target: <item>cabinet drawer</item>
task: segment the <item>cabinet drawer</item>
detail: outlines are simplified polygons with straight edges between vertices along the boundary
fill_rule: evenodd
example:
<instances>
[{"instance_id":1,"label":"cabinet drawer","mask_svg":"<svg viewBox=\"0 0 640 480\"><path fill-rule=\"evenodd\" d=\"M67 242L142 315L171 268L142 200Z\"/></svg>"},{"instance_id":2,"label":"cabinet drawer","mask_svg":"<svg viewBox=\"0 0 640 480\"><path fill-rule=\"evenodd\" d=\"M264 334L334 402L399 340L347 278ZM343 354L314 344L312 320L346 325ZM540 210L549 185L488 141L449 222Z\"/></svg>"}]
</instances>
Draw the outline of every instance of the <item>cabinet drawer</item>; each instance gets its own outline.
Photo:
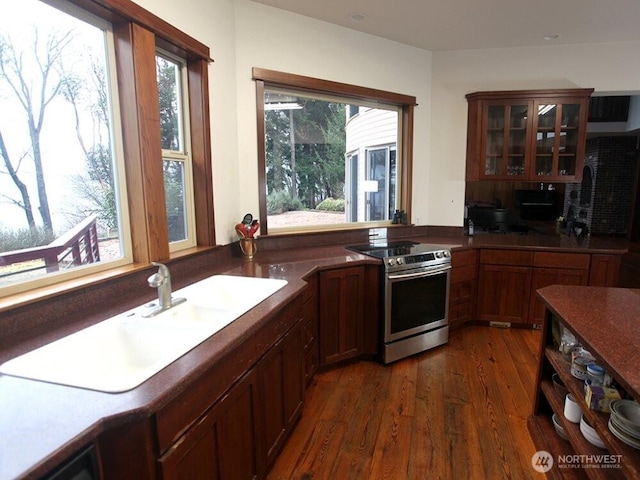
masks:
<instances>
[{"instance_id":1,"label":"cabinet drawer","mask_svg":"<svg viewBox=\"0 0 640 480\"><path fill-rule=\"evenodd\" d=\"M582 269L589 270L591 254L577 254L563 253L541 252L535 252L534 257L534 266L539 267L555 267L575 269Z\"/></svg>"},{"instance_id":2,"label":"cabinet drawer","mask_svg":"<svg viewBox=\"0 0 640 480\"><path fill-rule=\"evenodd\" d=\"M452 253L452 268L462 267L468 265L476 265L477 261L477 250L466 250L464 251L458 251Z\"/></svg>"},{"instance_id":3,"label":"cabinet drawer","mask_svg":"<svg viewBox=\"0 0 640 480\"><path fill-rule=\"evenodd\" d=\"M490 250L481 250L480 259L480 263L484 264L507 265L528 266L533 264L534 252L530 251L506 250Z\"/></svg>"}]
</instances>

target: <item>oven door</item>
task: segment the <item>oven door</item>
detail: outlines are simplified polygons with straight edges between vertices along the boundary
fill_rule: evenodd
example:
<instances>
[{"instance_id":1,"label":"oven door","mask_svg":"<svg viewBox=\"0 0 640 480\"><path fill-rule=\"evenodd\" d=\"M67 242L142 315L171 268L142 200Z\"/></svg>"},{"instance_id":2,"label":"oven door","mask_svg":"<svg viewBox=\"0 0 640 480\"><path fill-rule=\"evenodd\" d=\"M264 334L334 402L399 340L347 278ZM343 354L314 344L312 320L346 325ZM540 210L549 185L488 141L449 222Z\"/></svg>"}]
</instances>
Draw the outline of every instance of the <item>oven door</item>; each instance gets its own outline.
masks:
<instances>
[{"instance_id":1,"label":"oven door","mask_svg":"<svg viewBox=\"0 0 640 480\"><path fill-rule=\"evenodd\" d=\"M435 272L424 273L408 272L400 274L386 275L385 284L385 303L384 342L388 343L423 332L439 328L447 325L448 318L450 266Z\"/></svg>"}]
</instances>

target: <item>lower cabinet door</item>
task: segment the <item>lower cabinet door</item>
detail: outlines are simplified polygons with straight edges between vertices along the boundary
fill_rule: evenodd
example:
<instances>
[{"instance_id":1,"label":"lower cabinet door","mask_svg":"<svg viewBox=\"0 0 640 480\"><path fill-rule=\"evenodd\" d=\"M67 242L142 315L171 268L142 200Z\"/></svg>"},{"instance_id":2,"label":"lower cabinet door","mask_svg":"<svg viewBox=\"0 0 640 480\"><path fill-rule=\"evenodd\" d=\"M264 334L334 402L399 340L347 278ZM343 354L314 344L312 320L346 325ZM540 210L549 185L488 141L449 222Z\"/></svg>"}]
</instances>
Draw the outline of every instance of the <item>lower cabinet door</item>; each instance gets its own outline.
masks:
<instances>
[{"instance_id":1,"label":"lower cabinet door","mask_svg":"<svg viewBox=\"0 0 640 480\"><path fill-rule=\"evenodd\" d=\"M533 272L531 293L530 306L530 323L542 326L545 308L543 303L537 296L536 290L551 285L557 284L562 285L587 285L589 270L573 269L549 268L535 268Z\"/></svg>"},{"instance_id":2,"label":"lower cabinet door","mask_svg":"<svg viewBox=\"0 0 640 480\"><path fill-rule=\"evenodd\" d=\"M159 461L162 479L175 479L188 480L199 479L226 480L245 480L257 478L259 474L257 436L255 431L258 393L257 374L253 368L218 402L165 453Z\"/></svg>"},{"instance_id":3,"label":"lower cabinet door","mask_svg":"<svg viewBox=\"0 0 640 480\"><path fill-rule=\"evenodd\" d=\"M364 352L364 333L365 277L364 267L351 267L347 268L319 272L319 303L320 365L323 366L359 356Z\"/></svg>"},{"instance_id":4,"label":"lower cabinet door","mask_svg":"<svg viewBox=\"0 0 640 480\"><path fill-rule=\"evenodd\" d=\"M527 323L528 317L532 272L532 268L528 267L496 265L481 265L479 270L477 315L480 320L500 322L506 322L518 324Z\"/></svg>"},{"instance_id":5,"label":"lower cabinet door","mask_svg":"<svg viewBox=\"0 0 640 480\"><path fill-rule=\"evenodd\" d=\"M303 352L302 331L299 323L261 359L257 367L261 389L261 413L262 417L264 449L266 453L266 463L269 467L276 458L293 426L302 412L304 391Z\"/></svg>"}]
</instances>

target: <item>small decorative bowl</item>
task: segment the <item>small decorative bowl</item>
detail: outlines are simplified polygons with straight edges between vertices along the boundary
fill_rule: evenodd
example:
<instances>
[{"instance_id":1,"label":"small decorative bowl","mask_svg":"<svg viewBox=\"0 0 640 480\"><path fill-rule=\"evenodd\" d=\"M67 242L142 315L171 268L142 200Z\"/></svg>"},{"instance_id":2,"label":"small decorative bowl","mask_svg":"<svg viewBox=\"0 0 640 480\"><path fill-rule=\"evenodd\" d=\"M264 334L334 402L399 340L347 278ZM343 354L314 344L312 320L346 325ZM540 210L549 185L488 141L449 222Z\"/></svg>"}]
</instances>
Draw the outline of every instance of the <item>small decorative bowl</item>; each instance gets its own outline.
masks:
<instances>
[{"instance_id":1,"label":"small decorative bowl","mask_svg":"<svg viewBox=\"0 0 640 480\"><path fill-rule=\"evenodd\" d=\"M569 392L562 381L557 373L552 374L552 380L555 391L562 397L564 398Z\"/></svg>"},{"instance_id":2,"label":"small decorative bowl","mask_svg":"<svg viewBox=\"0 0 640 480\"><path fill-rule=\"evenodd\" d=\"M570 439L569 438L561 425L557 415L554 413L552 417L552 422L553 420L554 427L558 435L562 438L568 441Z\"/></svg>"}]
</instances>

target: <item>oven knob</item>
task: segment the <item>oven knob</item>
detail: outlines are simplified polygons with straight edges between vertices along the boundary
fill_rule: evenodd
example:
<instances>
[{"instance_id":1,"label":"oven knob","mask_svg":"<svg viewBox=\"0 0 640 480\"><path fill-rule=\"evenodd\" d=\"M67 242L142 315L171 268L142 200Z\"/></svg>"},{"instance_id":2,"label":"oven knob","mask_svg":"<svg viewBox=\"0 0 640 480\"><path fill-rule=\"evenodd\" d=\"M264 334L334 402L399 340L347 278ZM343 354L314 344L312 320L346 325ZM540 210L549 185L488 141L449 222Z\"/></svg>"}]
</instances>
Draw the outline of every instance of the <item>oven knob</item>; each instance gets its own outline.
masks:
<instances>
[{"instance_id":1,"label":"oven knob","mask_svg":"<svg viewBox=\"0 0 640 480\"><path fill-rule=\"evenodd\" d=\"M443 256L443 252L441 251L437 251L435 254L437 258L442 258Z\"/></svg>"},{"instance_id":2,"label":"oven knob","mask_svg":"<svg viewBox=\"0 0 640 480\"><path fill-rule=\"evenodd\" d=\"M393 258L389 258L387 261L387 262L389 266L393 266L395 264L395 260Z\"/></svg>"},{"instance_id":3,"label":"oven knob","mask_svg":"<svg viewBox=\"0 0 640 480\"><path fill-rule=\"evenodd\" d=\"M403 258L402 257L398 257L397 260L397 264L400 265L404 264L405 263Z\"/></svg>"},{"instance_id":4,"label":"oven knob","mask_svg":"<svg viewBox=\"0 0 640 480\"><path fill-rule=\"evenodd\" d=\"M450 257L450 252L448 251L444 251L444 256L446 257Z\"/></svg>"}]
</instances>

